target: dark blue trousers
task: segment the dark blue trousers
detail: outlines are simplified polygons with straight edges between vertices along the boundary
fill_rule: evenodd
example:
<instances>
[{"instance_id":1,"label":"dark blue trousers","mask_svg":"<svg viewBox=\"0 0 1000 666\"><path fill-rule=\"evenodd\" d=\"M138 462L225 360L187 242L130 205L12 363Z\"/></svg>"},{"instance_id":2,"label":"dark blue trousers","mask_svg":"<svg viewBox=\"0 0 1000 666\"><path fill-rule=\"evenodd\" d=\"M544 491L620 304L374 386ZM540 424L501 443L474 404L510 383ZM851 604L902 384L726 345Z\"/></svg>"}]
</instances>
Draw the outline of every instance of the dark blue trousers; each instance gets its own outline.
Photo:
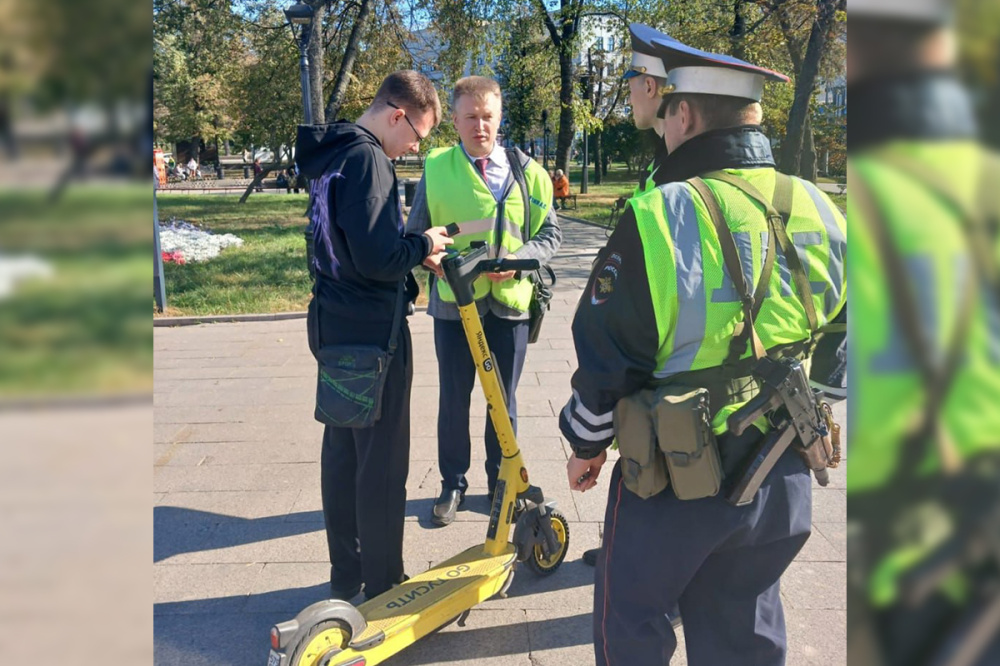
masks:
<instances>
[{"instance_id":1,"label":"dark blue trousers","mask_svg":"<svg viewBox=\"0 0 1000 666\"><path fill-rule=\"evenodd\" d=\"M475 383L476 369L461 322L434 319L435 347L438 361L440 390L438 424L438 460L444 489L467 491L468 483L465 475L470 466L471 448L469 419L471 396ZM488 346L508 400L507 407L515 433L517 429L516 388L524 365L528 334L528 322L505 320L487 312L482 322ZM490 492L495 486L502 456L500 445L492 422L487 414L485 432L486 454L486 471Z\"/></svg>"},{"instance_id":2,"label":"dark blue trousers","mask_svg":"<svg viewBox=\"0 0 1000 666\"><path fill-rule=\"evenodd\" d=\"M688 661L691 666L783 666L787 647L783 612L779 592L779 578L809 537L811 521L811 478L800 458L792 451L786 452L766 479L753 503L745 507L733 507L720 497L680 502L669 488L645 501L625 488L618 463L611 474L603 543L595 571L594 640L597 666L668 665L678 643L666 614L679 604L685 637Z\"/></svg>"}]
</instances>

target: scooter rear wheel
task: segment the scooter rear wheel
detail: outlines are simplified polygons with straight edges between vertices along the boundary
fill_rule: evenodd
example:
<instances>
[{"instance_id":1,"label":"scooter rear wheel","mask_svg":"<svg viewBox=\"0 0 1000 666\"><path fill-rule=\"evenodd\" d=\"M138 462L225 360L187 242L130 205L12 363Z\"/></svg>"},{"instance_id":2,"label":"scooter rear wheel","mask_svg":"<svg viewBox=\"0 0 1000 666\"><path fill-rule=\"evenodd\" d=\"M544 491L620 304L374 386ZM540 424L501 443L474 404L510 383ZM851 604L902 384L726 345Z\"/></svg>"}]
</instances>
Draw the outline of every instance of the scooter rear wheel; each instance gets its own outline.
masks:
<instances>
[{"instance_id":1,"label":"scooter rear wheel","mask_svg":"<svg viewBox=\"0 0 1000 666\"><path fill-rule=\"evenodd\" d=\"M540 543L534 546L530 557L526 560L525 564L538 575L548 575L556 571L565 559L568 549L570 530L567 519L558 510L551 510L548 514L559 545L559 550L546 558Z\"/></svg>"},{"instance_id":2,"label":"scooter rear wheel","mask_svg":"<svg viewBox=\"0 0 1000 666\"><path fill-rule=\"evenodd\" d=\"M289 666L324 666L329 662L329 658L341 652L351 638L350 634L342 622L335 619L329 619L318 623L312 627L292 653L289 662Z\"/></svg>"}]
</instances>

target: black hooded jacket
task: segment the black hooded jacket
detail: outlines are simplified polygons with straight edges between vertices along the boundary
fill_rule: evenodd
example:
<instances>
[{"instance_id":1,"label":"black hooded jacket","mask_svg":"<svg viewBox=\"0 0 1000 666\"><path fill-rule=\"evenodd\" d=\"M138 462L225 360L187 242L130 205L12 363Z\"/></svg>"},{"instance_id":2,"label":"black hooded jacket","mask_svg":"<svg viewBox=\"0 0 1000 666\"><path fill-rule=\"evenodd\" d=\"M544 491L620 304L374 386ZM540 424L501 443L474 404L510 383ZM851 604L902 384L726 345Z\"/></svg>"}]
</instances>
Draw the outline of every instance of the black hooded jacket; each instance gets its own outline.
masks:
<instances>
[{"instance_id":1,"label":"black hooded jacket","mask_svg":"<svg viewBox=\"0 0 1000 666\"><path fill-rule=\"evenodd\" d=\"M421 235L405 235L394 167L373 134L355 123L341 121L334 124L298 127L296 159L301 171L311 182L312 208L310 223L314 235L316 280L314 294L323 314L322 323L352 321L358 329L387 331L393 315L400 280L406 280L406 299L414 300L418 287L409 272L424 260L431 249L429 240ZM342 335L334 340L324 331L324 342L346 342Z\"/></svg>"}]
</instances>

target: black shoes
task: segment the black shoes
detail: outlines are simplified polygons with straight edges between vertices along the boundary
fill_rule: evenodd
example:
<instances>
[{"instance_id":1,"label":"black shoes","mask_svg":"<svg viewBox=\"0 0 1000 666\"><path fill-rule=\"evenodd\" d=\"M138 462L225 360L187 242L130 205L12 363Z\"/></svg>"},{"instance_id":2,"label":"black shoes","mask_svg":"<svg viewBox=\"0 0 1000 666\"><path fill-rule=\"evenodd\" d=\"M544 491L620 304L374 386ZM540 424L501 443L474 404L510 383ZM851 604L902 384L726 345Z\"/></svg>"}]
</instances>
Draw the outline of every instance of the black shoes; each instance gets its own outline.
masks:
<instances>
[{"instance_id":1,"label":"black shoes","mask_svg":"<svg viewBox=\"0 0 1000 666\"><path fill-rule=\"evenodd\" d=\"M594 549L586 550L583 554L582 558L585 563L591 566L596 566L596 563L600 549L596 548Z\"/></svg>"},{"instance_id":2,"label":"black shoes","mask_svg":"<svg viewBox=\"0 0 1000 666\"><path fill-rule=\"evenodd\" d=\"M465 500L464 493L460 490L450 490L444 489L434 505L431 520L434 525L441 526L446 526L454 522L455 516L458 509L463 505Z\"/></svg>"},{"instance_id":3,"label":"black shoes","mask_svg":"<svg viewBox=\"0 0 1000 666\"><path fill-rule=\"evenodd\" d=\"M349 601L356 597L362 591L362 583L347 583L333 579L331 579L330 586L330 599Z\"/></svg>"}]
</instances>

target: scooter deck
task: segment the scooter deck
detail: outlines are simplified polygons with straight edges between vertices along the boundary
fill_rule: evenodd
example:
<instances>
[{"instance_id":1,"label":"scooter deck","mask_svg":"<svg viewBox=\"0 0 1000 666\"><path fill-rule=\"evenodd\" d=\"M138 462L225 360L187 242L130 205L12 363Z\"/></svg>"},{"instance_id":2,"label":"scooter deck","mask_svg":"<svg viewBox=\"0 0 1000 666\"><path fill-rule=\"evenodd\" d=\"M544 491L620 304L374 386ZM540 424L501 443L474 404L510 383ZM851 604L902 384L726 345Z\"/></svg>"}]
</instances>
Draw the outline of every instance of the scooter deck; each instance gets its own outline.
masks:
<instances>
[{"instance_id":1,"label":"scooter deck","mask_svg":"<svg viewBox=\"0 0 1000 666\"><path fill-rule=\"evenodd\" d=\"M348 663L360 656L365 656L367 666L371 666L389 657L500 591L504 584L516 558L516 548L510 542L501 554L492 556L485 553L480 543L431 568L358 607L368 625L360 635L353 637L349 647L329 661L330 666Z\"/></svg>"}]
</instances>

